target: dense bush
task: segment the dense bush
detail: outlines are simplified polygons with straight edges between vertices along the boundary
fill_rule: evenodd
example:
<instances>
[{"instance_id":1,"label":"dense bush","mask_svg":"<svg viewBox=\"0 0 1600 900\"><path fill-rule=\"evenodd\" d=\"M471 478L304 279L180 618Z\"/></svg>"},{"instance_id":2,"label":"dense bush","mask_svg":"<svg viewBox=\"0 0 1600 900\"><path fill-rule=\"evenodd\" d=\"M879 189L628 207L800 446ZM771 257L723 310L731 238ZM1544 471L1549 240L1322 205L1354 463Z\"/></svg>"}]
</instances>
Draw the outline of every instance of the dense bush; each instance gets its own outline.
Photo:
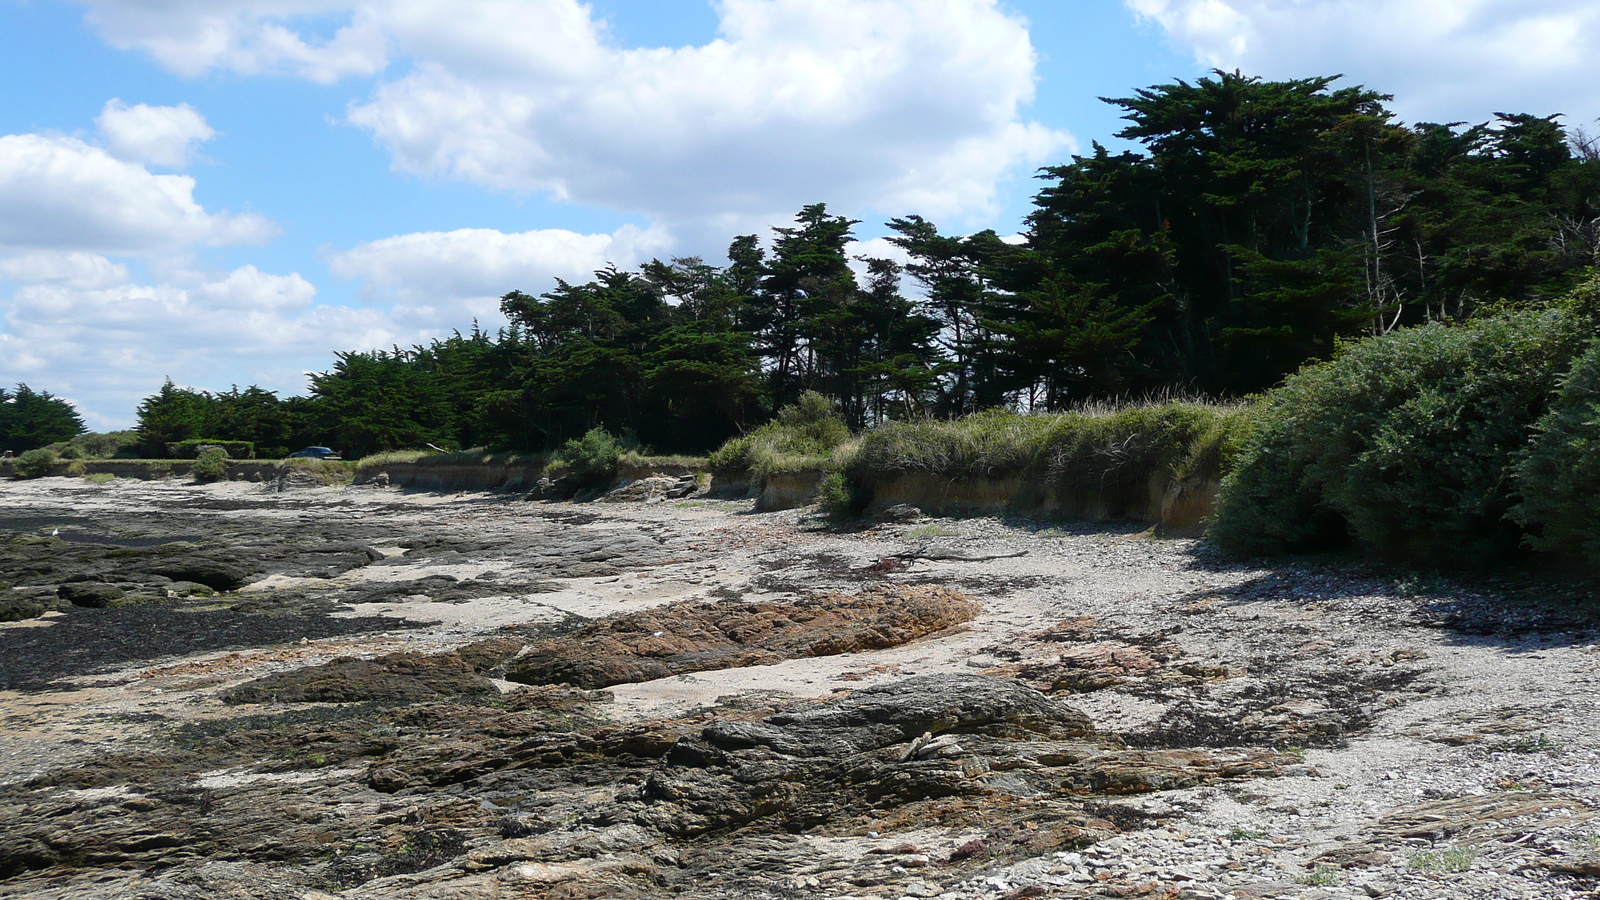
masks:
<instances>
[{"instance_id":1,"label":"dense bush","mask_svg":"<svg viewBox=\"0 0 1600 900\"><path fill-rule=\"evenodd\" d=\"M230 456L225 449L219 446L207 446L200 450L191 469L191 476L198 482L209 482L221 480L227 477L227 464Z\"/></svg>"},{"instance_id":2,"label":"dense bush","mask_svg":"<svg viewBox=\"0 0 1600 900\"><path fill-rule=\"evenodd\" d=\"M1499 315L1458 326L1428 325L1350 344L1335 360L1306 368L1265 398L1253 433L1225 487L1211 536L1219 545L1238 552L1267 553L1332 546L1352 540L1380 554L1432 561L1503 559L1519 547L1524 533L1506 515L1512 504L1512 472L1533 425L1543 415L1562 378L1595 331L1591 290L1544 309Z\"/></svg>"},{"instance_id":3,"label":"dense bush","mask_svg":"<svg viewBox=\"0 0 1600 900\"><path fill-rule=\"evenodd\" d=\"M1511 516L1530 531L1530 543L1537 549L1573 555L1600 567L1600 438L1600 344L1594 345L1575 363L1551 409L1537 424L1534 438L1516 466L1515 486L1522 499L1511 511Z\"/></svg>"},{"instance_id":4,"label":"dense bush","mask_svg":"<svg viewBox=\"0 0 1600 900\"><path fill-rule=\"evenodd\" d=\"M49 475L59 461L59 457L54 451L44 448L27 451L18 456L13 465L13 472L16 477L27 479L44 477Z\"/></svg>"},{"instance_id":5,"label":"dense bush","mask_svg":"<svg viewBox=\"0 0 1600 900\"><path fill-rule=\"evenodd\" d=\"M590 430L581 437L568 440L555 454L551 468L553 473L567 477L582 486L591 487L603 485L616 477L622 455L629 449L623 441L602 428L597 427Z\"/></svg>"},{"instance_id":6,"label":"dense bush","mask_svg":"<svg viewBox=\"0 0 1600 900\"><path fill-rule=\"evenodd\" d=\"M710 455L709 464L714 471L751 476L763 476L772 472L822 466L834 451L850 439L849 429L833 403L820 393L809 391L801 395L795 404L781 408L773 420L747 434L731 439Z\"/></svg>"}]
</instances>

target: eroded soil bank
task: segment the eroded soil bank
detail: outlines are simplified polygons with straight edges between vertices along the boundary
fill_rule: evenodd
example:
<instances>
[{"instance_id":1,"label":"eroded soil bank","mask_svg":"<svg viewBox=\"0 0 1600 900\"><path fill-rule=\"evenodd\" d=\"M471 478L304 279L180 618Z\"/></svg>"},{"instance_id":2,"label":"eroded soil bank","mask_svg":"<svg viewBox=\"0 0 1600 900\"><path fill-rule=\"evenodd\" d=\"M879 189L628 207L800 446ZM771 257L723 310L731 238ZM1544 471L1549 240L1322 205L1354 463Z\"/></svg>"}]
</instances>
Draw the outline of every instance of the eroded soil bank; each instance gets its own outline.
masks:
<instances>
[{"instance_id":1,"label":"eroded soil bank","mask_svg":"<svg viewBox=\"0 0 1600 900\"><path fill-rule=\"evenodd\" d=\"M1453 582L1329 559L1256 568L1213 558L1192 541L990 518L923 520L832 533L798 512L753 513L747 501L545 504L505 496L409 494L372 486L268 491L257 485L47 479L0 485L0 707L0 896L59 898L596 898L1593 896L1600 871L1600 663L1594 623L1565 597L1584 588L1534 580Z\"/></svg>"}]
</instances>

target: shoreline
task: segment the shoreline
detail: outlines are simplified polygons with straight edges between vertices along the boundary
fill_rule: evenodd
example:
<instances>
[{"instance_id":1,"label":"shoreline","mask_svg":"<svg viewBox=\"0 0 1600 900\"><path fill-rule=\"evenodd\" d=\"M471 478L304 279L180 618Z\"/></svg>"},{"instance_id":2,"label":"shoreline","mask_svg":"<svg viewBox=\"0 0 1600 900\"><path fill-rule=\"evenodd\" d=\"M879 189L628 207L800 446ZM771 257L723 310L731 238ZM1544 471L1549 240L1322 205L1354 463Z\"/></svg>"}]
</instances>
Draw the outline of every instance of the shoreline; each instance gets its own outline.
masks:
<instances>
[{"instance_id":1,"label":"shoreline","mask_svg":"<svg viewBox=\"0 0 1600 900\"><path fill-rule=\"evenodd\" d=\"M1189 538L1158 538L1128 526L1053 525L993 518L927 519L837 534L795 510L755 514L747 500L540 504L499 495L406 493L370 485L265 492L253 484L91 483L48 479L0 484L6 533L42 540L51 530L128 540L183 534L259 548L265 569L241 589L171 607L79 608L0 626L9 654L76 622L150 619L151 636L180 616L231 617L259 625L325 621L342 633L188 649L177 655L128 650L102 672L0 691L8 727L0 751L0 819L22 836L45 808L70 808L67 831L115 849L103 864L73 863L8 839L0 896L134 896L183 874L241 897L494 896L493 891L609 890L609 896L936 896L994 899L1033 884L1041 896L1086 897L1153 884L1178 896L1459 896L1508 887L1531 897L1565 897L1594 887L1582 867L1600 842L1600 753L1592 731L1600 669L1594 624L1553 612L1540 622L1490 586L1390 578L1372 564L1302 559L1260 568L1215 559ZM672 604L798 602L886 585L938 585L974 598L983 610L965 625L888 648L702 671L581 694L490 679L497 693L384 703L224 704L223 693L269 675L310 671L343 657L440 659L496 636L536 642L608 616L675 609ZM686 807L640 787L756 763L728 747L708 771L671 762L715 722L781 722L803 710L927 677L952 690L972 679L1087 715L1095 734L1064 764L1060 739L953 724L954 752L894 764L912 741L861 752L889 778L959 776L936 796L870 801L840 786L834 811L797 832L763 816L685 838ZM347 823L331 832L294 817L260 826L326 849L291 866L244 846L194 857L183 847L221 848L221 836L196 836L186 792L210 792L207 818L290 804ZM597 854L572 850L571 840L621 827L579 823L520 837L504 822L551 821L541 807L562 798L630 817L638 843ZM461 836L413 871L349 835L434 835L375 811L397 802ZM571 771L493 763L519 744L571 733L599 748L619 732L660 735L617 756L579 748ZM162 850L111 835L102 812L132 799L155 806L112 816L150 842L162 809L188 810L191 833ZM270 719L285 735L224 754L208 730ZM1042 772L1054 780L1136 778L1136 790L1042 789ZM782 754L768 760L832 785L836 770ZM477 775L437 783L437 746ZM360 753L329 737L366 716ZM1057 844L1000 839L1031 822ZM497 783L544 787L512 804ZM719 868L745 880L737 890L706 879ZM301 540L322 554L272 554ZM378 557L355 564L345 548L370 547ZM353 875L342 861L377 854ZM1248 757L1255 769L1218 775ZM602 797L590 777L615 779Z\"/></svg>"}]
</instances>

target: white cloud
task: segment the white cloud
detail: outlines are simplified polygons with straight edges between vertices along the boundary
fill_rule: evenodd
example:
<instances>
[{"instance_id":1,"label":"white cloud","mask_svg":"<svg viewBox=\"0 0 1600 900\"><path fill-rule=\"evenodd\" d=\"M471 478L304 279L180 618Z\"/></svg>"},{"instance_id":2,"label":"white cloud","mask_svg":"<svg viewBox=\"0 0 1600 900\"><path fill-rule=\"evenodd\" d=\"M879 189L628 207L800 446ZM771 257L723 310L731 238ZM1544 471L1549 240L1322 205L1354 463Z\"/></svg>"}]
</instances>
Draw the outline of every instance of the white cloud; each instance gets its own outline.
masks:
<instances>
[{"instance_id":1,"label":"white cloud","mask_svg":"<svg viewBox=\"0 0 1600 900\"><path fill-rule=\"evenodd\" d=\"M217 68L248 74L291 74L327 84L349 75L369 75L382 70L388 61L387 37L371 16L348 2L320 0L87 0L89 21L114 47L145 50L169 70L193 77ZM314 26L330 15L342 24L330 37L309 39L291 26Z\"/></svg>"},{"instance_id":2,"label":"white cloud","mask_svg":"<svg viewBox=\"0 0 1600 900\"><path fill-rule=\"evenodd\" d=\"M1395 95L1394 108L1409 121L1482 121L1495 112L1566 113L1568 124L1589 125L1600 113L1600 80L1593 78L1593 60L1600 56L1600 7L1591 0L1125 0L1127 7L1156 24L1205 64L1278 78L1344 73L1347 81Z\"/></svg>"},{"instance_id":3,"label":"white cloud","mask_svg":"<svg viewBox=\"0 0 1600 900\"><path fill-rule=\"evenodd\" d=\"M611 263L625 269L666 253L673 240L664 231L627 225L610 234L584 234L555 228L513 234L482 228L405 234L363 244L328 256L329 267L338 277L363 279L363 295L371 301L392 303L395 322L418 331L437 334L461 327L471 318L491 328L506 322L499 309L499 298L513 289L539 295L552 287L556 278L579 282L590 280L594 272Z\"/></svg>"},{"instance_id":4,"label":"white cloud","mask_svg":"<svg viewBox=\"0 0 1600 900\"><path fill-rule=\"evenodd\" d=\"M108 287L128 281L129 273L127 267L100 255L90 253L41 251L0 258L0 277L26 283L56 283L70 288L88 290Z\"/></svg>"},{"instance_id":5,"label":"white cloud","mask_svg":"<svg viewBox=\"0 0 1600 900\"><path fill-rule=\"evenodd\" d=\"M392 54L412 60L411 69L350 110L350 118L390 151L396 169L652 215L681 233L723 233L770 222L818 199L853 212L975 218L994 211L999 180L1074 147L1070 136L1021 117L1034 92L1035 55L1025 22L1001 9L998 0L720 0L721 37L701 47L617 48L587 4L565 0L88 0L91 21L116 46L141 48L175 71L288 72L319 80L382 71Z\"/></svg>"},{"instance_id":6,"label":"white cloud","mask_svg":"<svg viewBox=\"0 0 1600 900\"><path fill-rule=\"evenodd\" d=\"M315 287L296 272L284 277L261 272L251 264L234 271L222 280L203 284L197 293L206 300L208 308L255 312L285 312L305 309L311 306L316 293Z\"/></svg>"},{"instance_id":7,"label":"white cloud","mask_svg":"<svg viewBox=\"0 0 1600 900\"><path fill-rule=\"evenodd\" d=\"M405 234L364 244L329 256L329 267L342 278L364 278L368 296L395 298L408 304L470 299L493 299L515 289L537 294L549 289L555 278L584 282L610 262L627 269L663 252L670 241L664 233L629 225L612 234L585 234L555 229L509 234L487 228Z\"/></svg>"},{"instance_id":8,"label":"white cloud","mask_svg":"<svg viewBox=\"0 0 1600 900\"><path fill-rule=\"evenodd\" d=\"M152 174L141 165L117 159L104 150L71 137L23 134L0 136L0 248L122 254L168 252L199 244L219 245L260 242L276 233L273 224L256 214L209 213L193 199L194 180L188 176Z\"/></svg>"},{"instance_id":9,"label":"white cloud","mask_svg":"<svg viewBox=\"0 0 1600 900\"><path fill-rule=\"evenodd\" d=\"M315 289L297 274L277 277L247 265L224 276L185 284L123 284L90 288L59 282L29 284L18 288L0 306L5 328L0 333L0 382L25 381L75 401L95 428L129 426L137 402L157 389L164 378L211 389L254 383L292 393L304 393L303 370L329 367L332 349L385 347L422 338L422 334L400 327L384 311L315 304Z\"/></svg>"},{"instance_id":10,"label":"white cloud","mask_svg":"<svg viewBox=\"0 0 1600 900\"><path fill-rule=\"evenodd\" d=\"M127 105L115 98L108 102L95 121L113 156L128 162L181 168L191 159L192 144L209 140L216 135L202 115L187 104L172 106Z\"/></svg>"}]
</instances>

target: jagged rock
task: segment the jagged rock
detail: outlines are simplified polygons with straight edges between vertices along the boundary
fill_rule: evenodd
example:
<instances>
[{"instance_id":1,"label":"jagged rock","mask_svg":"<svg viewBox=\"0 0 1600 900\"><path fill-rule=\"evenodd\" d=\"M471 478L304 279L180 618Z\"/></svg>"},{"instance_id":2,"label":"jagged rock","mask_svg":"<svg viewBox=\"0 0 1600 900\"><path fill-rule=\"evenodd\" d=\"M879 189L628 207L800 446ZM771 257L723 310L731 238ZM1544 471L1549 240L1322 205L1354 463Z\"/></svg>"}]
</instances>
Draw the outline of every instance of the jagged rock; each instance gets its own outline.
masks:
<instances>
[{"instance_id":1,"label":"jagged rock","mask_svg":"<svg viewBox=\"0 0 1600 900\"><path fill-rule=\"evenodd\" d=\"M691 474L680 476L676 484L666 490L665 495L666 499L681 499L692 495L699 490L699 476Z\"/></svg>"},{"instance_id":2,"label":"jagged rock","mask_svg":"<svg viewBox=\"0 0 1600 900\"><path fill-rule=\"evenodd\" d=\"M507 679L528 684L568 683L591 688L652 680L692 672L767 664L785 659L831 655L896 646L968 621L981 612L981 605L965 594L939 587L889 585L855 595L828 594L790 603L681 603L654 610L603 619L569 636L536 644L507 665Z\"/></svg>"},{"instance_id":3,"label":"jagged rock","mask_svg":"<svg viewBox=\"0 0 1600 900\"><path fill-rule=\"evenodd\" d=\"M670 476L650 476L637 479L604 494L599 500L606 502L638 502L669 497L682 486L682 479ZM677 494L683 497L687 492Z\"/></svg>"},{"instance_id":4,"label":"jagged rock","mask_svg":"<svg viewBox=\"0 0 1600 900\"><path fill-rule=\"evenodd\" d=\"M888 523L913 524L920 521L925 517L922 510L914 505L902 503L890 506L880 511L876 516L878 520Z\"/></svg>"}]
</instances>

